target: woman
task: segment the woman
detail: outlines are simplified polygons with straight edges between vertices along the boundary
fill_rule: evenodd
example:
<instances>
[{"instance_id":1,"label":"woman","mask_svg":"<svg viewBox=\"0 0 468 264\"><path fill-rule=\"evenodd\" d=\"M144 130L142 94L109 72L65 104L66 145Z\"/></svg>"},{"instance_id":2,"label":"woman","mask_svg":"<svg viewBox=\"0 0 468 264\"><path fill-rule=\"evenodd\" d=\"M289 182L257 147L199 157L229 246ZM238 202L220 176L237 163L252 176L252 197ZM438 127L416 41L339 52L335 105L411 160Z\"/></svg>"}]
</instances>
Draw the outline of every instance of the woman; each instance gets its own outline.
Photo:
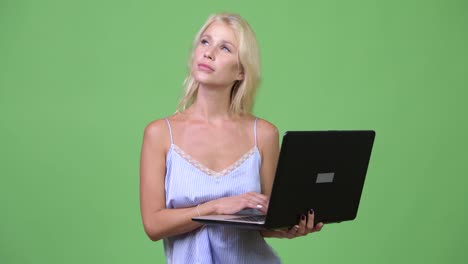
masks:
<instances>
[{"instance_id":1,"label":"woman","mask_svg":"<svg viewBox=\"0 0 468 264\"><path fill-rule=\"evenodd\" d=\"M195 216L214 214L232 214L244 209L258 209L266 214L269 194L271 190L279 151L278 130L274 125L250 114L256 89L259 82L259 55L255 36L249 25L239 15L222 13L211 16L196 36L189 66L189 74L185 82L186 92L175 114L167 118L154 121L147 126L145 130L141 156L140 187L141 210L145 231L152 241L163 239L167 263L279 263L279 259L265 241L263 237L279 237L292 238L320 230L323 224L313 225L313 210L302 216L299 224L288 230L270 231L261 232L230 227L202 225L190 220Z\"/></svg>"}]
</instances>

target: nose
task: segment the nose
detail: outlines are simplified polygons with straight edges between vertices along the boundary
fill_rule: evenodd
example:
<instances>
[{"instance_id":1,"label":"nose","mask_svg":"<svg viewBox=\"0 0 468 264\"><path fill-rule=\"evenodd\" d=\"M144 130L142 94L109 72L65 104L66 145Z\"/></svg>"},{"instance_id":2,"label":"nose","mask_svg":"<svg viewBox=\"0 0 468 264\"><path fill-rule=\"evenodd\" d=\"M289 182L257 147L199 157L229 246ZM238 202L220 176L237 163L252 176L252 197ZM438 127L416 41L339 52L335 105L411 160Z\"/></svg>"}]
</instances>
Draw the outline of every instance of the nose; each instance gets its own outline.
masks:
<instances>
[{"instance_id":1,"label":"nose","mask_svg":"<svg viewBox=\"0 0 468 264\"><path fill-rule=\"evenodd\" d=\"M207 47L204 52L204 58L206 58L210 60L214 60L215 56L214 58L214 52L212 48L211 47Z\"/></svg>"}]
</instances>

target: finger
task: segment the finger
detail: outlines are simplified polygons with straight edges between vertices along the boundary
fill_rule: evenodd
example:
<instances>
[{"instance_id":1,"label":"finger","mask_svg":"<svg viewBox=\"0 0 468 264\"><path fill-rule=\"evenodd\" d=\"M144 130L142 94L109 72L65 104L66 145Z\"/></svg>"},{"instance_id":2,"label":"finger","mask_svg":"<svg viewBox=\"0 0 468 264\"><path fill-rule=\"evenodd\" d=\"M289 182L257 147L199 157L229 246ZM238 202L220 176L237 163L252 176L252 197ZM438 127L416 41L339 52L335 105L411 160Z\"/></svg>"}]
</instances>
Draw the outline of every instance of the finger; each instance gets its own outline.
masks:
<instances>
[{"instance_id":1,"label":"finger","mask_svg":"<svg viewBox=\"0 0 468 264\"><path fill-rule=\"evenodd\" d=\"M245 208L251 208L260 209L264 206L259 205L258 202L252 200L252 199L247 198L244 200Z\"/></svg>"},{"instance_id":2,"label":"finger","mask_svg":"<svg viewBox=\"0 0 468 264\"><path fill-rule=\"evenodd\" d=\"M318 222L315 226L315 230L313 230L317 232L320 231L323 227L324 225L321 221L319 224Z\"/></svg>"},{"instance_id":3,"label":"finger","mask_svg":"<svg viewBox=\"0 0 468 264\"><path fill-rule=\"evenodd\" d=\"M289 230L287 234L287 238L294 238L296 235L299 229L299 227L300 226L296 225L294 226Z\"/></svg>"},{"instance_id":4,"label":"finger","mask_svg":"<svg viewBox=\"0 0 468 264\"><path fill-rule=\"evenodd\" d=\"M309 232L313 232L314 230L314 210L312 209L310 209L308 213L307 226L307 231Z\"/></svg>"},{"instance_id":5,"label":"finger","mask_svg":"<svg viewBox=\"0 0 468 264\"><path fill-rule=\"evenodd\" d=\"M262 203L267 203L269 199L267 196L260 193L254 192L250 192L246 194L253 198L257 200L264 202Z\"/></svg>"},{"instance_id":6,"label":"finger","mask_svg":"<svg viewBox=\"0 0 468 264\"><path fill-rule=\"evenodd\" d=\"M244 200L245 199L249 202L256 204L261 204L262 202L262 200L258 198L254 195L252 193L248 193L244 196Z\"/></svg>"},{"instance_id":7,"label":"finger","mask_svg":"<svg viewBox=\"0 0 468 264\"><path fill-rule=\"evenodd\" d=\"M289 236L288 231L282 230L275 230L270 233L273 237L282 238L289 238Z\"/></svg>"},{"instance_id":8,"label":"finger","mask_svg":"<svg viewBox=\"0 0 468 264\"><path fill-rule=\"evenodd\" d=\"M306 223L307 219L306 215L302 214L300 218L299 227L298 231L296 235L305 235L307 233L306 230Z\"/></svg>"},{"instance_id":9,"label":"finger","mask_svg":"<svg viewBox=\"0 0 468 264\"><path fill-rule=\"evenodd\" d=\"M264 206L258 205L257 205L255 209L259 210L261 213L266 214L267 214L268 209L269 208Z\"/></svg>"},{"instance_id":10,"label":"finger","mask_svg":"<svg viewBox=\"0 0 468 264\"><path fill-rule=\"evenodd\" d=\"M267 210L267 207L262 205L255 201L251 200L247 198L243 200L243 208L256 209L265 214L266 214Z\"/></svg>"},{"instance_id":11,"label":"finger","mask_svg":"<svg viewBox=\"0 0 468 264\"><path fill-rule=\"evenodd\" d=\"M253 192L249 192L251 193L248 193L249 198L264 206L268 203L268 199L265 195Z\"/></svg>"},{"instance_id":12,"label":"finger","mask_svg":"<svg viewBox=\"0 0 468 264\"><path fill-rule=\"evenodd\" d=\"M250 193L244 197L247 199L251 208L255 208L260 210L264 208L267 208L268 205L266 200L259 196L255 195L252 195L256 193Z\"/></svg>"},{"instance_id":13,"label":"finger","mask_svg":"<svg viewBox=\"0 0 468 264\"><path fill-rule=\"evenodd\" d=\"M266 210L268 208L268 204L257 200L251 200L252 203L255 204L255 208L260 210L264 209L262 210Z\"/></svg>"}]
</instances>

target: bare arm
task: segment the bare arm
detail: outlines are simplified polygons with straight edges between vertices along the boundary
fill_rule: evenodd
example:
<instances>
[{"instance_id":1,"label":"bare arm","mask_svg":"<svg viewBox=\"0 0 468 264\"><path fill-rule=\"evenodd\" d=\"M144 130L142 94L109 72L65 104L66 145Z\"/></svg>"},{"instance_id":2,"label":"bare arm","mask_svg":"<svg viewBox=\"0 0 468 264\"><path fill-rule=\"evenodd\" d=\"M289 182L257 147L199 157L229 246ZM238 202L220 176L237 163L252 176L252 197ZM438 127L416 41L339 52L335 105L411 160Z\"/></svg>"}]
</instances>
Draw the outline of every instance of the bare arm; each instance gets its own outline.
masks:
<instances>
[{"instance_id":1,"label":"bare arm","mask_svg":"<svg viewBox=\"0 0 468 264\"><path fill-rule=\"evenodd\" d=\"M279 133L277 128L272 124L264 120L259 120L258 125L258 146L260 150L262 157L262 163L260 171L261 181L261 192L269 198L271 193L273 182L275 175L279 154Z\"/></svg>"},{"instance_id":2,"label":"bare arm","mask_svg":"<svg viewBox=\"0 0 468 264\"><path fill-rule=\"evenodd\" d=\"M146 233L151 240L156 241L162 238L187 232L198 228L201 224L191 221L191 217L198 215L197 208L166 209L165 202L165 176L166 170L165 161L165 156L169 147L170 139L167 126L164 120L157 120L148 125L145 130L141 151L140 168L140 206L144 228Z\"/></svg>"}]
</instances>

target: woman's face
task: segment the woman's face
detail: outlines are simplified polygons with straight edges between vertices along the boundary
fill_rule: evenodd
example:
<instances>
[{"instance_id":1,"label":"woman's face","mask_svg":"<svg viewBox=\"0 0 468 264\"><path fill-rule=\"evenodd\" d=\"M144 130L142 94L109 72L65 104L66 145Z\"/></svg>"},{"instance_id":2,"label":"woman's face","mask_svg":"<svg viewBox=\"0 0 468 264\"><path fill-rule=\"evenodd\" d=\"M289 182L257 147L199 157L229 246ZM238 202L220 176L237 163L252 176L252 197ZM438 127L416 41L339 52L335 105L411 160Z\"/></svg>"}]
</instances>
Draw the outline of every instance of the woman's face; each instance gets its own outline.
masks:
<instances>
[{"instance_id":1,"label":"woman's face","mask_svg":"<svg viewBox=\"0 0 468 264\"><path fill-rule=\"evenodd\" d=\"M204 31L195 49L191 67L192 76L201 84L216 86L232 86L235 81L244 79L238 59L238 41L232 28L223 22L215 21Z\"/></svg>"}]
</instances>

